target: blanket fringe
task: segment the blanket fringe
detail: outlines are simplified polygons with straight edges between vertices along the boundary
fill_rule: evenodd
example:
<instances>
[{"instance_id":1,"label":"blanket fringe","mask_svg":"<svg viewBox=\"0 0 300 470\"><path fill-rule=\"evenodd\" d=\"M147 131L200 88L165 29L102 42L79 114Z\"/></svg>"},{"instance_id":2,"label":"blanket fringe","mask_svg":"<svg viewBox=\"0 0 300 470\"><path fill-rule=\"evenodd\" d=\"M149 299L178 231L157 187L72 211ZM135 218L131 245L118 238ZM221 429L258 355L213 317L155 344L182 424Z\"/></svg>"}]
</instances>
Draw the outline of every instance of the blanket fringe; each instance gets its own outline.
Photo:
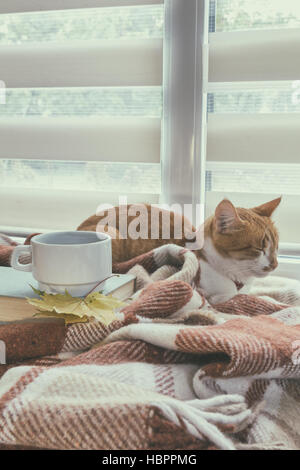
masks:
<instances>
[{"instance_id":1,"label":"blanket fringe","mask_svg":"<svg viewBox=\"0 0 300 470\"><path fill-rule=\"evenodd\" d=\"M171 422L180 427L184 426L187 431L194 437L201 440L207 439L221 450L236 450L236 447L231 439L224 435L220 430L218 426L224 426L235 427L247 421L251 415L251 410L245 409L245 405L243 397L236 395L226 395L216 397L212 399L204 400L195 400L184 402L173 401L152 403L158 410ZM232 413L226 414L219 412L209 411L220 405L221 406L228 405Z\"/></svg>"}]
</instances>

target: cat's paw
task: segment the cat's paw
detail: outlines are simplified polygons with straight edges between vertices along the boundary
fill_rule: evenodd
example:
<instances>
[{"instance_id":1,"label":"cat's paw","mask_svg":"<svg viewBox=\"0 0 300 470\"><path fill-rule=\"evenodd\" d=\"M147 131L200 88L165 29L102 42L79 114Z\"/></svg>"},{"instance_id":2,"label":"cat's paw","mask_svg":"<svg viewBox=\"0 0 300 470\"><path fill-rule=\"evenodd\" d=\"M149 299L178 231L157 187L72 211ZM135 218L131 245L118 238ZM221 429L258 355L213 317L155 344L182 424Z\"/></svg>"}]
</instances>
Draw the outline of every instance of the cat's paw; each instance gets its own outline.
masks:
<instances>
[{"instance_id":1,"label":"cat's paw","mask_svg":"<svg viewBox=\"0 0 300 470\"><path fill-rule=\"evenodd\" d=\"M236 293L232 293L230 294L218 294L212 295L208 297L208 302L212 305L214 305L227 302L229 300L236 295Z\"/></svg>"}]
</instances>

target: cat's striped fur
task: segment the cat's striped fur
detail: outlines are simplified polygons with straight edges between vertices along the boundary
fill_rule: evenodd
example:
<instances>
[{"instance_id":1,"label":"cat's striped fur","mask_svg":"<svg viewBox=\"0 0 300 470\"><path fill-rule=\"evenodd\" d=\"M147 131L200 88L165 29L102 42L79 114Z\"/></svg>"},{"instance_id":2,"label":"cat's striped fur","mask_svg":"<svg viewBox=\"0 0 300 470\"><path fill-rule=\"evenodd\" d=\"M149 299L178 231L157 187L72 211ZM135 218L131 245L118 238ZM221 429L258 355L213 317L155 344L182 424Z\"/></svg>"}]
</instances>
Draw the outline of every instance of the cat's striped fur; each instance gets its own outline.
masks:
<instances>
[{"instance_id":1,"label":"cat's striped fur","mask_svg":"<svg viewBox=\"0 0 300 470\"><path fill-rule=\"evenodd\" d=\"M200 285L211 303L216 303L225 301L237 294L238 288L245 284L241 292L246 292L250 280L254 277L264 277L277 267L278 233L271 218L272 214L280 203L281 197L259 206L251 209L237 208L228 200L224 199L217 207L214 215L206 220L204 224L204 242L202 248L196 251L199 260L201 271L201 278ZM190 240L183 235L180 239L176 238L176 227L180 226L184 235L184 230L191 232L193 228L189 221L179 214L169 213L157 207L146 205L128 205L110 209L99 216L95 215L89 218L79 226L78 230L92 230L105 231L113 235L112 244L114 262L122 262L149 251L167 243L174 243L184 247ZM128 237L128 233L121 233L119 222L125 215L127 219L127 228L139 219L139 225L138 230L143 238L133 239ZM168 238L163 238L164 220L168 220L165 215L170 215L170 233ZM107 224L108 216L113 214L113 223ZM154 239L150 237L154 232L158 237ZM143 210L144 219L139 216Z\"/></svg>"}]
</instances>

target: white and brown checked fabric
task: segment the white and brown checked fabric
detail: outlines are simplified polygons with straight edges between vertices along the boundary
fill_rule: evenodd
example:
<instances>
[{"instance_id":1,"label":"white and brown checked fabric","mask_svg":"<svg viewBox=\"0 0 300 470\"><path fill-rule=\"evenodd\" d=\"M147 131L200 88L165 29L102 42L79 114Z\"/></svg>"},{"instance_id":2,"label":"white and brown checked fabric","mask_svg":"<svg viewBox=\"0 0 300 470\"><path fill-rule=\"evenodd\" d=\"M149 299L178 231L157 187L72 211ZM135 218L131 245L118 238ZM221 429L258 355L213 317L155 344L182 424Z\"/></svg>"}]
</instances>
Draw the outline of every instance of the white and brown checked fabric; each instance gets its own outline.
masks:
<instances>
[{"instance_id":1,"label":"white and brown checked fabric","mask_svg":"<svg viewBox=\"0 0 300 470\"><path fill-rule=\"evenodd\" d=\"M118 319L107 328L99 323L51 326L52 334L36 331L32 323L22 344L10 349L7 366L1 366L3 375L0 381L0 442L5 448L98 449L298 449L300 445L300 284L295 281L271 278L256 282L253 288L254 296L239 295L224 304L211 307L197 290L199 275L197 261L193 253L169 245L118 267L120 273L131 269L137 274L141 290L133 301L118 314ZM2 327L1 334L4 340L15 342L9 327Z\"/></svg>"},{"instance_id":2,"label":"white and brown checked fabric","mask_svg":"<svg viewBox=\"0 0 300 470\"><path fill-rule=\"evenodd\" d=\"M19 244L13 240L9 237L3 234L0 234L0 266L5 266L10 267L11 265L11 258L14 248ZM25 264L31 262L31 255L21 255L20 258L20 262ZM31 239L34 234L32 236L28 238L25 242L25 244L29 244Z\"/></svg>"}]
</instances>

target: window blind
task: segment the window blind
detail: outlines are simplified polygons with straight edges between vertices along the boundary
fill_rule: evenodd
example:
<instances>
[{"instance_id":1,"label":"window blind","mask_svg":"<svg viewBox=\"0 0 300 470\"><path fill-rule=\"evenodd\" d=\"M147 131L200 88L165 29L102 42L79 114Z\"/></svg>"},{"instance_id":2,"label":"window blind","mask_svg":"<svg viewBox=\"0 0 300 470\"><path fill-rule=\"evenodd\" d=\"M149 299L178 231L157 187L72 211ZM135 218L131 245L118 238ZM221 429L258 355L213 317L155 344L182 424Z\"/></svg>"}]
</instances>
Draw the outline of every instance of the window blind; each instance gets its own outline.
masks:
<instances>
[{"instance_id":1,"label":"window blind","mask_svg":"<svg viewBox=\"0 0 300 470\"><path fill-rule=\"evenodd\" d=\"M251 207L283 194L282 203L275 216L280 231L281 241L300 243L300 223L298 201L300 193L300 159L299 155L300 141L300 64L299 60L300 46L300 5L298 1L288 0L284 2L277 0L215 0L210 2L209 65L208 79L206 91L208 95L207 142L207 212L212 213L214 207L221 198L228 197L238 206Z\"/></svg>"},{"instance_id":2,"label":"window blind","mask_svg":"<svg viewBox=\"0 0 300 470\"><path fill-rule=\"evenodd\" d=\"M26 0L11 0L0 5L0 79L6 85L6 101L0 105L0 223L2 227L57 229L75 228L82 220L95 212L100 203L117 204L119 195L127 196L129 201L158 202L160 191L160 158L162 95L162 70L164 10L163 0Z\"/></svg>"}]
</instances>

